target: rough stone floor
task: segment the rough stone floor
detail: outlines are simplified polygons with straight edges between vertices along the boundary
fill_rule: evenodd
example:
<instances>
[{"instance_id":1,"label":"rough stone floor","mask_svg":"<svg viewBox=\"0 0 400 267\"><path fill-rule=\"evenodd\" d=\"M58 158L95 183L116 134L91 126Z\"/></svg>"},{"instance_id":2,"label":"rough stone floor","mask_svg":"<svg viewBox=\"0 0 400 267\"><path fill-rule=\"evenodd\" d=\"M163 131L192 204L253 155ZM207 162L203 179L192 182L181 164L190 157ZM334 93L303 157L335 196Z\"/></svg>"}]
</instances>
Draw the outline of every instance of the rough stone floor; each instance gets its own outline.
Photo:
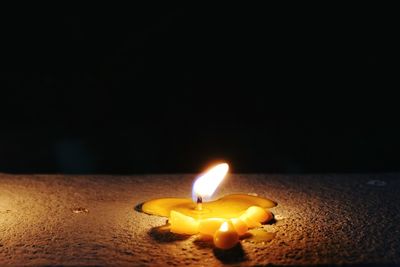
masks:
<instances>
[{"instance_id":1,"label":"rough stone floor","mask_svg":"<svg viewBox=\"0 0 400 267\"><path fill-rule=\"evenodd\" d=\"M105 265L162 266L168 265L213 266L229 265L242 266L267 265L386 265L395 266L400 265L400 174L348 175L296 175L234 174L227 177L215 197L231 193L253 193L270 198L278 202L278 206L271 209L276 219L274 223L263 226L266 231L275 233L273 240L265 243L243 242L231 251L218 251L207 243L199 242L195 236L185 237L159 233L156 227L163 225L167 219L136 212L135 206L149 199L169 196L190 197L192 183L195 178L194 174L178 175L104 176L46 175L18 175L0 174L0 265Z\"/></svg>"}]
</instances>

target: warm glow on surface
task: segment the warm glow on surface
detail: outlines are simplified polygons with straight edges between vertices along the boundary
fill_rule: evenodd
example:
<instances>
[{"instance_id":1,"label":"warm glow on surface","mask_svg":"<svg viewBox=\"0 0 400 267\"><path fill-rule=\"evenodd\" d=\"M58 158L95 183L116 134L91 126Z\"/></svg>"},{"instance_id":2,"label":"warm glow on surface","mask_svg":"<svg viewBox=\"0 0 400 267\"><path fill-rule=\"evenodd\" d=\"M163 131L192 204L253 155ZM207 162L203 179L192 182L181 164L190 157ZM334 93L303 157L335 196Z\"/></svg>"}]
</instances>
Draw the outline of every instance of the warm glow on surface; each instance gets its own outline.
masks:
<instances>
[{"instance_id":1,"label":"warm glow on surface","mask_svg":"<svg viewBox=\"0 0 400 267\"><path fill-rule=\"evenodd\" d=\"M215 191L227 173L230 166L226 163L222 163L212 168L204 174L199 177L195 182L193 186L193 190L192 193L194 202L197 200L197 197L201 197L204 200L212 196Z\"/></svg>"}]
</instances>

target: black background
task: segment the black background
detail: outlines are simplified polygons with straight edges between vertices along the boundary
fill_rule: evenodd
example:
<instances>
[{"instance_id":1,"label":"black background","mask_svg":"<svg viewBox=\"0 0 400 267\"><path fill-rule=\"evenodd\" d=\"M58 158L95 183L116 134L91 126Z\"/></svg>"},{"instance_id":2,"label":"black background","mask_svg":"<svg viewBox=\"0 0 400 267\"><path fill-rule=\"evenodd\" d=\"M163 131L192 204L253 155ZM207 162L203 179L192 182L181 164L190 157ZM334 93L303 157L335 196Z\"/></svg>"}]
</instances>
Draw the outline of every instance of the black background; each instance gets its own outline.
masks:
<instances>
[{"instance_id":1,"label":"black background","mask_svg":"<svg viewBox=\"0 0 400 267\"><path fill-rule=\"evenodd\" d=\"M399 85L395 23L394 18L376 10L335 10L325 7L288 7L200 7L165 6L141 8L125 7L81 10L71 13L58 10L37 12L8 11L1 18L0 172L27 173L153 173L198 172L213 161L224 160L230 162L234 172L314 173L319 172L370 172L399 171L398 153L400 147L398 121L398 99L396 95Z\"/></svg>"}]
</instances>

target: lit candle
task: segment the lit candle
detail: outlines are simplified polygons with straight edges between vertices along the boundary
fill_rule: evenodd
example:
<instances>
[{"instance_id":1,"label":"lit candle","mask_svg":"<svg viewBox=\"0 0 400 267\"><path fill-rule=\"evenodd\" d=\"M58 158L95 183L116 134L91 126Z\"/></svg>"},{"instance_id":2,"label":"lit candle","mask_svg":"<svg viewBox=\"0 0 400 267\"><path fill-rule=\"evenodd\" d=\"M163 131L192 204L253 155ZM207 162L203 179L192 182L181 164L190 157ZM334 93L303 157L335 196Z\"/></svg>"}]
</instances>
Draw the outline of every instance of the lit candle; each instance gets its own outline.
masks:
<instances>
[{"instance_id":1,"label":"lit candle","mask_svg":"<svg viewBox=\"0 0 400 267\"><path fill-rule=\"evenodd\" d=\"M150 200L142 205L142 211L149 214L167 217L169 217L170 231L179 234L189 234L187 235L199 234L213 238L215 246L222 249L228 249L232 247L239 241L239 237L245 234L249 228L257 227L273 218L272 213L265 209L277 206L274 201L261 197L243 194L234 194L225 196L217 200L208 202L208 201L219 185L227 173L229 168L228 164L222 163L212 168L201 176L193 183L192 199L186 198L166 198Z\"/></svg>"},{"instance_id":2,"label":"lit candle","mask_svg":"<svg viewBox=\"0 0 400 267\"><path fill-rule=\"evenodd\" d=\"M148 214L165 217L169 217L172 210L176 211L196 219L217 218L222 218L226 219L237 218L245 212L250 206L257 206L265 209L275 207L276 203L273 201L265 198L244 194L231 194L214 201L202 203L202 211L195 210L197 205L189 198L163 198L155 199L145 202L142 206L142 211Z\"/></svg>"}]
</instances>

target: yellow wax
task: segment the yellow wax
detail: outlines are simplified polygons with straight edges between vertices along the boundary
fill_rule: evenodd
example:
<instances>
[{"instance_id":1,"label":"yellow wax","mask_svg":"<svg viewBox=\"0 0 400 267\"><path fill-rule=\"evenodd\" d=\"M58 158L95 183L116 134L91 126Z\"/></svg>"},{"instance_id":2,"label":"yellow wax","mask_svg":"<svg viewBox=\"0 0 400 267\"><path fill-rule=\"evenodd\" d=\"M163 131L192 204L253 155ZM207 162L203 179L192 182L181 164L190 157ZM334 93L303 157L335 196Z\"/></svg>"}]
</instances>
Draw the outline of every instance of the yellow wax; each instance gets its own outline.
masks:
<instances>
[{"instance_id":1,"label":"yellow wax","mask_svg":"<svg viewBox=\"0 0 400 267\"><path fill-rule=\"evenodd\" d=\"M250 206L239 218L245 222L249 228L260 227L262 222L263 223L270 221L273 217L272 213L260 207L256 206Z\"/></svg>"},{"instance_id":2,"label":"yellow wax","mask_svg":"<svg viewBox=\"0 0 400 267\"><path fill-rule=\"evenodd\" d=\"M189 216L195 219L220 218L227 219L236 218L243 214L250 206L258 206L264 209L276 206L276 202L265 198L242 194L231 194L223 197L215 201L209 202L204 202L202 205L202 211L196 210L196 204L189 198L166 198L156 199L145 202L142 206L143 212L154 215L168 217L172 210L176 211L184 215Z\"/></svg>"},{"instance_id":3,"label":"yellow wax","mask_svg":"<svg viewBox=\"0 0 400 267\"><path fill-rule=\"evenodd\" d=\"M231 221L235 229L239 236L240 236L244 235L248 230L248 227L246 223L242 220L237 218L232 218Z\"/></svg>"},{"instance_id":4,"label":"yellow wax","mask_svg":"<svg viewBox=\"0 0 400 267\"><path fill-rule=\"evenodd\" d=\"M170 231L174 233L181 234L186 234L190 235L197 234L198 232L198 228L199 222L193 218L180 213L172 210L170 214L169 220L170 226Z\"/></svg>"},{"instance_id":5,"label":"yellow wax","mask_svg":"<svg viewBox=\"0 0 400 267\"><path fill-rule=\"evenodd\" d=\"M224 249L229 249L235 246L239 241L239 236L235 229L231 221L225 221L221 226L214 235L214 244L217 248Z\"/></svg>"},{"instance_id":6,"label":"yellow wax","mask_svg":"<svg viewBox=\"0 0 400 267\"><path fill-rule=\"evenodd\" d=\"M214 236L215 233L226 220L227 219L217 218L210 218L206 219L203 219L199 221L199 223L198 230L200 234L211 236Z\"/></svg>"}]
</instances>

